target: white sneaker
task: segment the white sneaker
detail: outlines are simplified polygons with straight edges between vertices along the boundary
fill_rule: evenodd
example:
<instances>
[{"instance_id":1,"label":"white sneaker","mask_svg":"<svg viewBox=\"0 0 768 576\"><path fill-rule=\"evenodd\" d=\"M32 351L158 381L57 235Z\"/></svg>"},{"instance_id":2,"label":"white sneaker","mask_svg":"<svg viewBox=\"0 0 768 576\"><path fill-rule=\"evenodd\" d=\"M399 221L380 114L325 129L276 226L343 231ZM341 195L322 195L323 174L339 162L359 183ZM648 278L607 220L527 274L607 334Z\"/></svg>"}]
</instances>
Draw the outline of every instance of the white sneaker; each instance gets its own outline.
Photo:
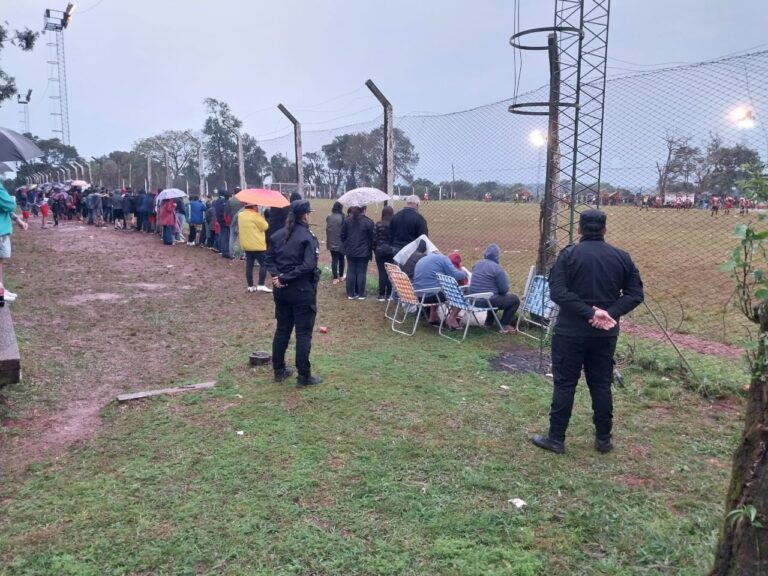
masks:
<instances>
[{"instance_id":1,"label":"white sneaker","mask_svg":"<svg viewBox=\"0 0 768 576\"><path fill-rule=\"evenodd\" d=\"M272 289L264 285L259 285L258 287L257 285L256 291L263 292L271 293L272 291Z\"/></svg>"},{"instance_id":2,"label":"white sneaker","mask_svg":"<svg viewBox=\"0 0 768 576\"><path fill-rule=\"evenodd\" d=\"M256 290L256 288L254 287L247 287L247 292L250 293L255 292Z\"/></svg>"},{"instance_id":3,"label":"white sneaker","mask_svg":"<svg viewBox=\"0 0 768 576\"><path fill-rule=\"evenodd\" d=\"M4 300L7 302L13 302L17 299L18 295L6 289L5 288L4 295Z\"/></svg>"}]
</instances>

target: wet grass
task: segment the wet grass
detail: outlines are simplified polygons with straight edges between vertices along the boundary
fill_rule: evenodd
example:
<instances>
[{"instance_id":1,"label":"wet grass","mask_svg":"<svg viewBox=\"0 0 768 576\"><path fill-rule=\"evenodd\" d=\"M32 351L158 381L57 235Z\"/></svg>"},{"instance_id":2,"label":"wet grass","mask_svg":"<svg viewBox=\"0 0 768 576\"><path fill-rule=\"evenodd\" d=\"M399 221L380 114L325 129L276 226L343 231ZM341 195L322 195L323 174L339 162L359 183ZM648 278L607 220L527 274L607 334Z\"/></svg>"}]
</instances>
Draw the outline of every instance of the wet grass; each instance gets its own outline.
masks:
<instances>
[{"instance_id":1,"label":"wet grass","mask_svg":"<svg viewBox=\"0 0 768 576\"><path fill-rule=\"evenodd\" d=\"M623 340L619 357L626 383L615 389L616 451L605 456L594 452L588 393L580 385L565 456L542 453L527 438L546 429L552 382L542 375L515 375L489 370L488 361L507 347L531 345L523 336L505 337L476 328L462 345L438 337L434 329L422 327L412 339L391 333L382 317L382 305L372 300L349 303L325 274L321 285L318 324L329 327L328 335L314 334L313 370L327 380L319 387L303 390L272 382L270 369L248 367L248 354L271 347L269 298L231 307L225 337L206 341L205 366L216 373L218 385L211 391L104 406L100 435L0 483L0 575L373 574L537 575L542 574L702 574L709 567L729 475L729 459L740 432L742 401L732 394L747 379L742 367L729 361L691 355L692 362L714 391L707 400L664 347ZM201 324L201 310L176 295L183 306L166 297L161 304L146 298L134 301L132 311L155 337L185 343L196 335L183 329ZM164 373L176 372L176 383L200 382L204 367L189 356L186 345L175 355L163 344ZM16 393L20 396L55 378L57 367L33 361ZM21 353L31 355L39 344L34 326L25 327ZM65 369L94 380L84 366L74 363ZM95 315L92 330L110 321L108 315ZM64 324L57 330L62 342L74 336ZM510 501L516 497L527 502L520 510ZM219 276L224 264L216 259L213 272ZM146 388L160 384L147 374Z\"/></svg>"}]
</instances>

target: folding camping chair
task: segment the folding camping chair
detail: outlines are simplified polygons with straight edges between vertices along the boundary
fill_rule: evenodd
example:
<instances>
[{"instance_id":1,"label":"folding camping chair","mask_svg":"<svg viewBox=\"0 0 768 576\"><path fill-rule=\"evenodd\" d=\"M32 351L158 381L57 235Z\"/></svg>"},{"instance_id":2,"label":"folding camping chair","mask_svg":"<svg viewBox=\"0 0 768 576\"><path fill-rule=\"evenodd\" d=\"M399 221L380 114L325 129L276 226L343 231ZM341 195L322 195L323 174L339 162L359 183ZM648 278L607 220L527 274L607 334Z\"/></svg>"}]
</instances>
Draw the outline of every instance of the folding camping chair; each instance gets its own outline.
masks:
<instances>
[{"instance_id":1,"label":"folding camping chair","mask_svg":"<svg viewBox=\"0 0 768 576\"><path fill-rule=\"evenodd\" d=\"M549 336L555 323L559 309L557 305L550 299L548 279L544 276L535 274L535 267L531 267L526 284L521 304L518 313L517 329L520 333L537 340L542 340ZM522 322L541 328L544 333L542 337L521 330Z\"/></svg>"},{"instance_id":2,"label":"folding camping chair","mask_svg":"<svg viewBox=\"0 0 768 576\"><path fill-rule=\"evenodd\" d=\"M395 265L388 265L387 270L393 288L393 292L397 291L397 302L393 315L389 317L392 321L391 327L393 331L410 336L414 334L418 326L423 310L438 305L434 304L425 303L425 299L432 294L439 293L439 288L435 288L420 290L414 290L412 283L406 274ZM409 332L396 328L396 325L403 325L407 318L408 314L416 314L411 332ZM399 313L402 309L403 314L402 319L399 319Z\"/></svg>"},{"instance_id":3,"label":"folding camping chair","mask_svg":"<svg viewBox=\"0 0 768 576\"><path fill-rule=\"evenodd\" d=\"M441 290L445 297L445 302L448 306L449 310L453 308L461 310L468 314L472 314L477 321L476 313L491 313L500 330L502 326L496 312L495 307L491 306L489 300L493 296L492 292L469 294L465 295L462 291L455 278L439 273L435 273L439 282ZM466 337L470 323L465 317L465 326L462 338L459 339L443 333L443 326L448 315L446 313L441 320L439 331L440 335L455 341L462 342Z\"/></svg>"},{"instance_id":4,"label":"folding camping chair","mask_svg":"<svg viewBox=\"0 0 768 576\"><path fill-rule=\"evenodd\" d=\"M398 271L402 271L396 263L385 262L385 270L388 277L389 277L391 288L390 296L387 300L387 304L385 310L385 317L389 320L393 320L393 316L390 316L389 313L390 307L393 302L396 305L394 310L397 311L397 304L398 302L396 290L394 288L394 283L392 280L390 272L391 270Z\"/></svg>"}]
</instances>

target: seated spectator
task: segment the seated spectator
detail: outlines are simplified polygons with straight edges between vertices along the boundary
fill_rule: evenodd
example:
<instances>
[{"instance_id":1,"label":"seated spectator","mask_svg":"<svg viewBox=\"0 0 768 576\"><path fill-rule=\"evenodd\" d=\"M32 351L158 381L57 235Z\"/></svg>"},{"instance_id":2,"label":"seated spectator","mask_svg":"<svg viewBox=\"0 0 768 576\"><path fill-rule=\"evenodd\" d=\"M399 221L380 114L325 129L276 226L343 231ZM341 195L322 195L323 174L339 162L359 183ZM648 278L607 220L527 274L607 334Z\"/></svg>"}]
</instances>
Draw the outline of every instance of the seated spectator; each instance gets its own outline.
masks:
<instances>
[{"instance_id":1,"label":"seated spectator","mask_svg":"<svg viewBox=\"0 0 768 576\"><path fill-rule=\"evenodd\" d=\"M458 270L447 256L436 251L419 259L415 267L413 286L415 290L439 288L439 282L435 273L441 273L453 277L458 281L464 280L468 276L465 272ZM446 323L450 329L456 330L460 328L458 319L459 309L451 309L446 319ZM444 303L445 297L441 291L427 297L424 302L430 304ZM429 320L430 324L435 325L439 324L437 306L430 307Z\"/></svg>"},{"instance_id":2,"label":"seated spectator","mask_svg":"<svg viewBox=\"0 0 768 576\"><path fill-rule=\"evenodd\" d=\"M491 306L502 310L501 325L500 333L506 334L515 332L514 323L515 315L520 304L520 298L509 291L509 281L506 272L499 264L500 250L496 244L491 244L486 249L483 260L478 261L473 267L471 273L470 292L474 294L486 292L490 292L494 294L488 301ZM494 322L493 315L489 312L486 316L485 327L492 327Z\"/></svg>"},{"instance_id":3,"label":"seated spectator","mask_svg":"<svg viewBox=\"0 0 768 576\"><path fill-rule=\"evenodd\" d=\"M421 240L418 245L416 250L411 255L402 267L403 272L405 272L409 279L413 280L414 278L415 268L418 261L427 255L427 245L425 241Z\"/></svg>"},{"instance_id":4,"label":"seated spectator","mask_svg":"<svg viewBox=\"0 0 768 576\"><path fill-rule=\"evenodd\" d=\"M467 278L458 282L459 285L462 286L469 284L470 278L470 274L468 270L463 266L461 256L458 250L455 250L448 255L448 257L457 269L462 271L467 274Z\"/></svg>"}]
</instances>

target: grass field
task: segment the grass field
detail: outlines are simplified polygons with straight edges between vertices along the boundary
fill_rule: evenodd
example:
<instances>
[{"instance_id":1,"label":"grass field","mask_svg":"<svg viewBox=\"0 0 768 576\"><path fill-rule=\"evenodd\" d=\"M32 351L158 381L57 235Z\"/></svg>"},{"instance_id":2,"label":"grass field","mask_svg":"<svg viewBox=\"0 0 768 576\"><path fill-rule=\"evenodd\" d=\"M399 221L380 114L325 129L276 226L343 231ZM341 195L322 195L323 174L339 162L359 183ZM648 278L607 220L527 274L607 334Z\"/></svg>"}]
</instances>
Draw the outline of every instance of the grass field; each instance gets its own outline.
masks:
<instances>
[{"instance_id":1,"label":"grass field","mask_svg":"<svg viewBox=\"0 0 768 576\"><path fill-rule=\"evenodd\" d=\"M608 217L608 241L630 252L642 274L649 304L668 329L723 342L738 342L746 336L747 323L728 305L734 286L732 278L716 269L726 259L735 245L734 230L737 224L755 216L739 216L737 209L729 216L711 217L707 210L677 211L669 208L641 211L633 206L604 207ZM428 221L431 238L442 251L460 250L464 259L469 265L480 258L489 243L496 243L502 248L502 263L510 274L513 285L521 291L530 267L535 264L537 255L539 207L536 203L524 204L451 201L422 204L421 211ZM330 201L315 200L315 221L324 240L324 218L330 211ZM633 316L634 322L653 325L654 321L642 307ZM378 216L374 207L370 216L377 221Z\"/></svg>"},{"instance_id":2,"label":"grass field","mask_svg":"<svg viewBox=\"0 0 768 576\"><path fill-rule=\"evenodd\" d=\"M708 568L721 519L731 454L739 435L743 403L735 393L748 377L740 366L718 358L690 355L698 372L705 374L721 399L708 401L698 394L672 354L631 338L621 341L619 359L627 385L616 389L616 451L604 457L593 451L588 394L580 387L565 456L545 454L528 443L529 434L545 430L552 383L541 375L514 375L489 369L489 359L531 346L526 339L476 330L459 346L424 326L413 339L393 334L382 319L382 306L374 301L349 303L324 274L320 289L318 324L330 327L327 335L315 334L313 364L326 383L305 391L273 383L268 370L246 366L250 351L270 348L272 303L268 296L244 293L241 263L226 262L207 251L180 246L164 249L155 237L66 226L63 230L17 235L8 283L22 295L13 308L24 359L24 383L2 391L0 448L4 455L0 476L0 575L337 575L402 574L496 575L587 574L593 575L702 574ZM118 405L112 400L118 393L215 379L215 390ZM452 229L469 243L468 225L431 205L424 208L438 240ZM514 252L515 224L511 221L507 245L489 229L486 239L500 241L516 276L529 262L528 254ZM484 222L504 222L493 205L476 204L462 208ZM453 241L469 261L485 241L466 245ZM96 419L92 429L82 423L89 413ZM510 501L516 497L527 502L520 510Z\"/></svg>"}]
</instances>

